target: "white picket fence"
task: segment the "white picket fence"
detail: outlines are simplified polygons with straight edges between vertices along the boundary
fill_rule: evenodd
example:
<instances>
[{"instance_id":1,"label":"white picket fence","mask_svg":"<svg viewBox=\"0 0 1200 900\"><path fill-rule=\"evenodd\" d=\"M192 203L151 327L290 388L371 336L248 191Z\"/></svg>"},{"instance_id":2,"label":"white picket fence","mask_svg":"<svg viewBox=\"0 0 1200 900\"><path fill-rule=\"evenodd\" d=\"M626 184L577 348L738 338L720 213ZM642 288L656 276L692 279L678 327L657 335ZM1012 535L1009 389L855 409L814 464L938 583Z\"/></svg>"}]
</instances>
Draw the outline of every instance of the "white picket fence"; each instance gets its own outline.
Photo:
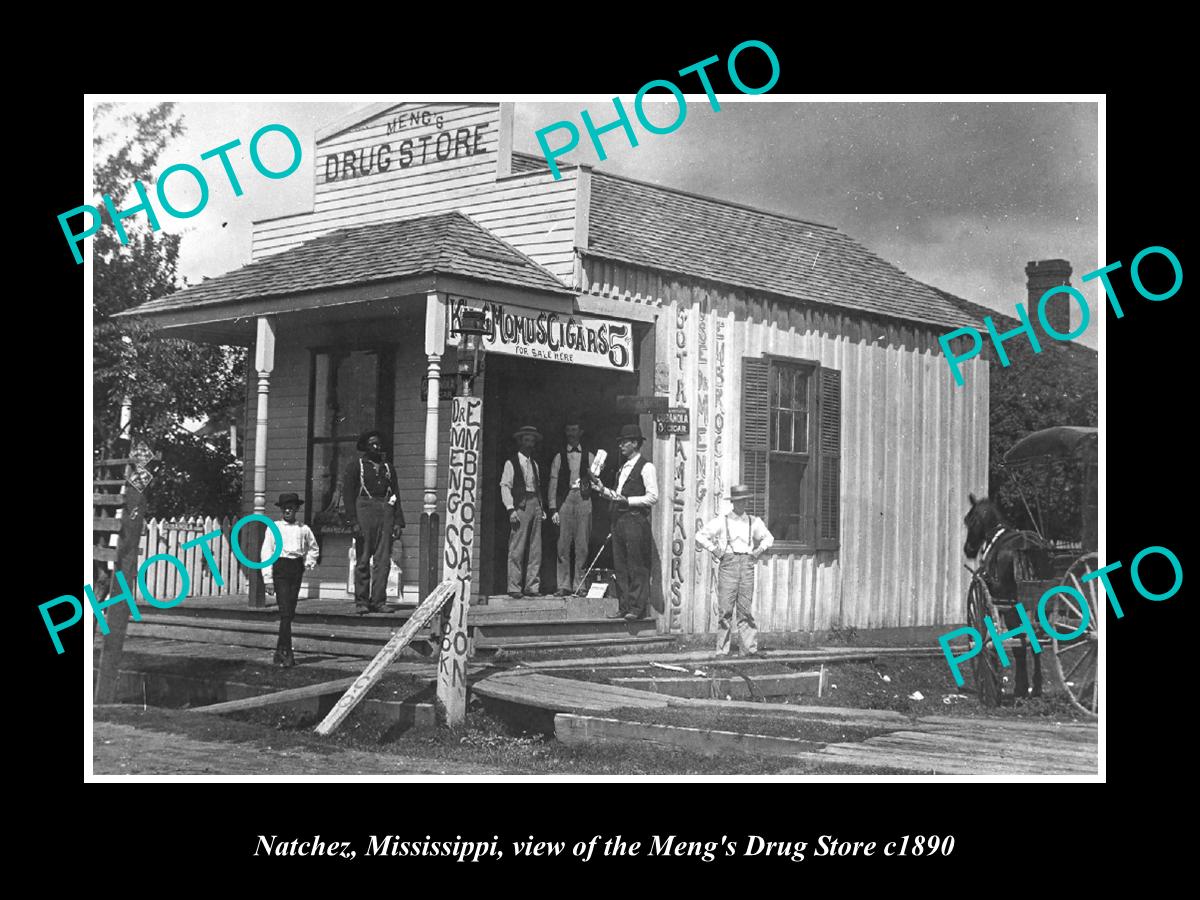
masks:
<instances>
[{"instance_id":1,"label":"white picket fence","mask_svg":"<svg viewBox=\"0 0 1200 900\"><path fill-rule=\"evenodd\" d=\"M233 553L228 534L237 520L196 517L147 520L139 549L139 569L143 561L157 554L171 554L185 565L190 583L187 592L188 597L244 594L249 591L249 581ZM183 585L179 568L169 561L159 560L145 572L146 585L156 599L168 601L178 596ZM183 545L203 535L219 529L222 536L206 542L224 584L219 586L199 544L184 551Z\"/></svg>"}]
</instances>

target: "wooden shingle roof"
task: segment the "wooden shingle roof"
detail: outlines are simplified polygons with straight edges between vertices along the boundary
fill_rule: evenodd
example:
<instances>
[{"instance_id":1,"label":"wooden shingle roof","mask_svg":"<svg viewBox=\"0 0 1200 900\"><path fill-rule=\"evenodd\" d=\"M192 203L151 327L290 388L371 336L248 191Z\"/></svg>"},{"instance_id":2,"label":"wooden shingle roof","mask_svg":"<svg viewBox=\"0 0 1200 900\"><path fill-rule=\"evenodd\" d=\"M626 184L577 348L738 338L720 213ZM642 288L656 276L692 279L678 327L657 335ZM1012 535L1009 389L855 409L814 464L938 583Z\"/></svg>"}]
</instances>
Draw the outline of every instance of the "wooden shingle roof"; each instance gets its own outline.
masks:
<instances>
[{"instance_id":1,"label":"wooden shingle roof","mask_svg":"<svg viewBox=\"0 0 1200 900\"><path fill-rule=\"evenodd\" d=\"M448 274L545 292L570 295L568 288L548 271L458 211L338 230L124 312L126 316L301 293L430 273Z\"/></svg>"},{"instance_id":2,"label":"wooden shingle roof","mask_svg":"<svg viewBox=\"0 0 1200 900\"><path fill-rule=\"evenodd\" d=\"M588 254L811 302L944 327L959 327L972 321L934 289L910 277L835 228L596 171L592 175Z\"/></svg>"}]
</instances>

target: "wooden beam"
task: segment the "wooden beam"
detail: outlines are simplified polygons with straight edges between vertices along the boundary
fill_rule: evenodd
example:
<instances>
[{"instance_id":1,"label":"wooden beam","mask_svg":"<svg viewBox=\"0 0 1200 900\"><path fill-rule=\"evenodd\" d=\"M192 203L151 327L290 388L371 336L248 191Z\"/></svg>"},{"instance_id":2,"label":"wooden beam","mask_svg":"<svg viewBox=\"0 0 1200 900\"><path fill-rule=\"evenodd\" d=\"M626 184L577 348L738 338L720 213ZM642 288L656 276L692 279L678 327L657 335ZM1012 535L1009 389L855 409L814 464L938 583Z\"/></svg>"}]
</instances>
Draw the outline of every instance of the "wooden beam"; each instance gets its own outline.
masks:
<instances>
[{"instance_id":1,"label":"wooden beam","mask_svg":"<svg viewBox=\"0 0 1200 900\"><path fill-rule=\"evenodd\" d=\"M113 521L120 522L114 572L105 593L111 597L113 591L122 589L115 573L121 573L133 599L137 592L136 573L144 520L142 513L144 494L129 482L126 486L124 516ZM115 699L125 636L130 614L130 603L124 602L110 607L102 613L107 628L100 651L94 698L96 703L112 703Z\"/></svg>"},{"instance_id":2,"label":"wooden beam","mask_svg":"<svg viewBox=\"0 0 1200 900\"><path fill-rule=\"evenodd\" d=\"M823 743L793 738L676 726L631 722L614 719L570 714L557 714L554 719L556 739L568 745L577 745L595 742L644 743L669 746L709 756L722 755L732 752L746 754L777 756L788 756L819 750L824 747Z\"/></svg>"},{"instance_id":3,"label":"wooden beam","mask_svg":"<svg viewBox=\"0 0 1200 900\"><path fill-rule=\"evenodd\" d=\"M413 638L419 630L427 624L456 593L456 580L448 580L441 583L417 609L401 629L393 636L368 665L316 729L316 734L325 735L332 733L371 689L382 677L387 667Z\"/></svg>"},{"instance_id":4,"label":"wooden beam","mask_svg":"<svg viewBox=\"0 0 1200 900\"><path fill-rule=\"evenodd\" d=\"M343 692L357 681L356 675L341 679L252 697L223 702L206 706L196 707L193 711L200 713L212 713L221 714L263 708L278 704Z\"/></svg>"}]
</instances>

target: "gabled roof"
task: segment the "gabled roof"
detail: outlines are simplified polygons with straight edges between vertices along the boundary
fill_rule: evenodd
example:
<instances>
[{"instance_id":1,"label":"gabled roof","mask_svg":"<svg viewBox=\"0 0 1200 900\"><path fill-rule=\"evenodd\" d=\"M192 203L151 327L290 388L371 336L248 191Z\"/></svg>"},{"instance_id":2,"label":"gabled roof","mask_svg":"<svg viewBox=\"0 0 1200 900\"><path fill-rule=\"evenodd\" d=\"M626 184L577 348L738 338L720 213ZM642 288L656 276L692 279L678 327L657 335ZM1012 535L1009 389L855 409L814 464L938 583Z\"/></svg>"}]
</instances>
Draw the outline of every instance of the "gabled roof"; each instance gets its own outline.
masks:
<instances>
[{"instance_id":1,"label":"gabled roof","mask_svg":"<svg viewBox=\"0 0 1200 900\"><path fill-rule=\"evenodd\" d=\"M936 290L911 277L832 227L596 171L592 172L588 254L806 301L945 327L958 327L971 320Z\"/></svg>"},{"instance_id":2,"label":"gabled roof","mask_svg":"<svg viewBox=\"0 0 1200 900\"><path fill-rule=\"evenodd\" d=\"M120 315L136 315L349 286L416 275L440 273L514 286L519 288L575 296L567 287L548 271L458 211L422 217L398 220L339 230L129 310Z\"/></svg>"}]
</instances>

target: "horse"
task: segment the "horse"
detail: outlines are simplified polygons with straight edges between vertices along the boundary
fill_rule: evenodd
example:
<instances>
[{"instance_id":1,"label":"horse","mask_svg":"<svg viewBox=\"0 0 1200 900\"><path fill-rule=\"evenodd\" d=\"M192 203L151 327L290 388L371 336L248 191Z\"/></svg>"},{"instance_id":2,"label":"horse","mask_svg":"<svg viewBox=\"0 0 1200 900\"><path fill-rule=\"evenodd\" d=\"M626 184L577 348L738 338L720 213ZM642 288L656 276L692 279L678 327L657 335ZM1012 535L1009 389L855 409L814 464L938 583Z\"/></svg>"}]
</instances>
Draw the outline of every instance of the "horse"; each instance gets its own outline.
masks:
<instances>
[{"instance_id":1,"label":"horse","mask_svg":"<svg viewBox=\"0 0 1200 900\"><path fill-rule=\"evenodd\" d=\"M1045 541L1035 532L1018 530L1008 526L997 504L985 497L980 499L969 493L970 508L963 520L968 532L962 551L968 559L979 559L977 572L982 579L1002 616L1005 631L1021 626L1021 621L1015 607L1018 600L1018 582L1047 577L1050 561ZM1015 658L1015 697L1026 697L1029 693L1027 662L1027 635L1021 633L1019 650L1008 655ZM1032 696L1039 697L1042 691L1041 655L1035 653Z\"/></svg>"}]
</instances>

